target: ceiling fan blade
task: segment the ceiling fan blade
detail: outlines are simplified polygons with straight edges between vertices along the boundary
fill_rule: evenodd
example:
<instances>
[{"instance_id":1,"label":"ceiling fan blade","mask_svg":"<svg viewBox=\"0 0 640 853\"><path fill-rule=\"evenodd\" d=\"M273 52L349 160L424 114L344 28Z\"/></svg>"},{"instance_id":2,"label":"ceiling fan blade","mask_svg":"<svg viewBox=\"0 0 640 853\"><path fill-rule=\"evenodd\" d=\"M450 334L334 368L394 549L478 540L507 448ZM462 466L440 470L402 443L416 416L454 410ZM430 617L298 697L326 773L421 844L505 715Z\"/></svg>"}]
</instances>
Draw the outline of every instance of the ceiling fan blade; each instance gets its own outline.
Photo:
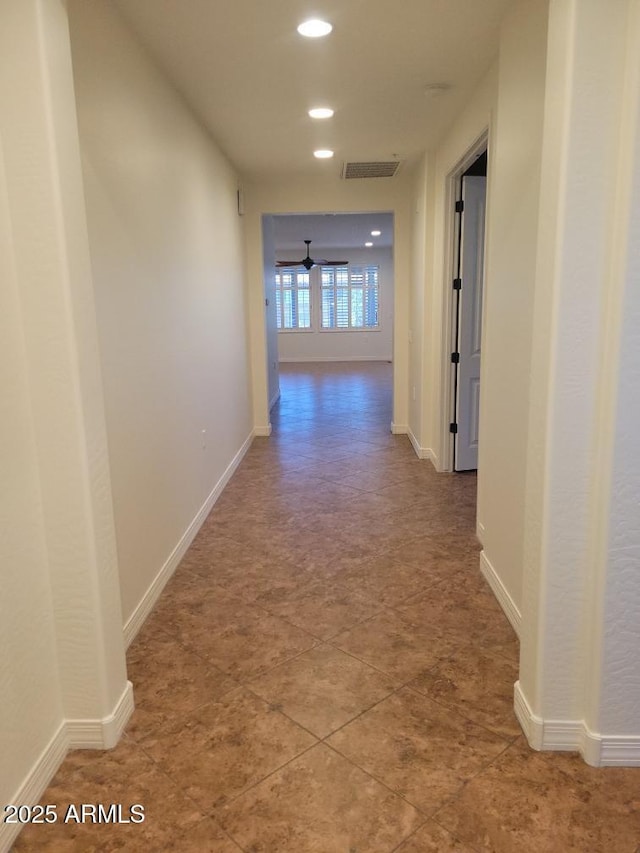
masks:
<instances>
[{"instance_id":1,"label":"ceiling fan blade","mask_svg":"<svg viewBox=\"0 0 640 853\"><path fill-rule=\"evenodd\" d=\"M298 261L276 261L276 267L290 267L303 266L309 271L312 267L317 265L330 266L345 266L349 263L346 260L342 261L337 260L333 261L325 259L314 259L310 258L310 248L311 240L303 240L307 248L307 253L306 257Z\"/></svg>"}]
</instances>

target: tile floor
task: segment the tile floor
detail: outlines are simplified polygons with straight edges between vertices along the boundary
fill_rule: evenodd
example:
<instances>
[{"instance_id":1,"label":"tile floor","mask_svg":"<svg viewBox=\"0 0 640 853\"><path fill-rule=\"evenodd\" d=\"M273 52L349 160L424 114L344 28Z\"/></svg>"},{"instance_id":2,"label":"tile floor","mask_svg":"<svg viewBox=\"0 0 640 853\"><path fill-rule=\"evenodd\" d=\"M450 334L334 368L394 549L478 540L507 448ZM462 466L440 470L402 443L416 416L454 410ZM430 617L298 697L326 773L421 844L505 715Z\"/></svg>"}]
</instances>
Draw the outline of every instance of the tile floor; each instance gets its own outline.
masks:
<instances>
[{"instance_id":1,"label":"tile floor","mask_svg":"<svg viewBox=\"0 0 640 853\"><path fill-rule=\"evenodd\" d=\"M42 799L63 813L69 803L143 803L147 819L141 825L60 824L27 827L15 846L15 851L192 851L196 853L439 853L480 851L630 853L640 850L640 770L590 768L576 755L535 753L526 746L512 711L512 688L517 676L517 641L478 570L478 545L474 535L475 475L437 475L429 462L417 460L406 437L391 436L391 365L374 363L282 366L282 399L273 412L273 437L256 439L128 653L137 709L120 744L112 752L71 752Z\"/></svg>"}]
</instances>

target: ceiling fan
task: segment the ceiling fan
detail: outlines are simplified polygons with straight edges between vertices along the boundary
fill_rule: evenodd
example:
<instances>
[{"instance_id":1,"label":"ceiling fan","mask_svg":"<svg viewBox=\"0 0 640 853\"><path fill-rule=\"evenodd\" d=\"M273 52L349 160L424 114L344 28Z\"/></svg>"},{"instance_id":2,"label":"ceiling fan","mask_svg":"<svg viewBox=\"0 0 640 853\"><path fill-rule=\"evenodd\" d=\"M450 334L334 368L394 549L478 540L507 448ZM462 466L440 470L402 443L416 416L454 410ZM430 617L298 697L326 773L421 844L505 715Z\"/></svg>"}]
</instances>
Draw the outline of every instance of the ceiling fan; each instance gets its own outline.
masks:
<instances>
[{"instance_id":1,"label":"ceiling fan","mask_svg":"<svg viewBox=\"0 0 640 853\"><path fill-rule=\"evenodd\" d=\"M290 267L300 265L304 266L309 271L314 265L335 266L344 266L348 264L348 261L344 260L338 261L339 260L311 259L310 254L310 248L311 240L303 240L307 247L307 253L306 257L299 261L276 261L276 266L281 267Z\"/></svg>"}]
</instances>

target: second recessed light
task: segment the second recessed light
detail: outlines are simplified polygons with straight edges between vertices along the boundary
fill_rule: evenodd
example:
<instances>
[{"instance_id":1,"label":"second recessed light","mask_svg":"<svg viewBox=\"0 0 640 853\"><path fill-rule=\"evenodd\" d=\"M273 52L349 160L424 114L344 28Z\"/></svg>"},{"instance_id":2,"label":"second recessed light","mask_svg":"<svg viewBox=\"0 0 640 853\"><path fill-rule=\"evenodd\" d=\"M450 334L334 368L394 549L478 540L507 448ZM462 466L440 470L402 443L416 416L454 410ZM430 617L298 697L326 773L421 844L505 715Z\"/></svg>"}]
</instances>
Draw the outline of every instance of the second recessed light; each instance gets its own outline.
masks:
<instances>
[{"instance_id":1,"label":"second recessed light","mask_svg":"<svg viewBox=\"0 0 640 853\"><path fill-rule=\"evenodd\" d=\"M327 149L320 149L315 151L314 152L314 156L319 159L326 159L330 158L334 156L334 151Z\"/></svg>"},{"instance_id":2,"label":"second recessed light","mask_svg":"<svg viewBox=\"0 0 640 853\"><path fill-rule=\"evenodd\" d=\"M319 107L308 110L308 114L309 116L316 119L324 119L332 117L334 114L334 110L330 108L324 107Z\"/></svg>"},{"instance_id":3,"label":"second recessed light","mask_svg":"<svg viewBox=\"0 0 640 853\"><path fill-rule=\"evenodd\" d=\"M318 38L328 35L333 29L332 25L328 22L317 19L311 19L300 24L297 28L298 33L309 38Z\"/></svg>"}]
</instances>

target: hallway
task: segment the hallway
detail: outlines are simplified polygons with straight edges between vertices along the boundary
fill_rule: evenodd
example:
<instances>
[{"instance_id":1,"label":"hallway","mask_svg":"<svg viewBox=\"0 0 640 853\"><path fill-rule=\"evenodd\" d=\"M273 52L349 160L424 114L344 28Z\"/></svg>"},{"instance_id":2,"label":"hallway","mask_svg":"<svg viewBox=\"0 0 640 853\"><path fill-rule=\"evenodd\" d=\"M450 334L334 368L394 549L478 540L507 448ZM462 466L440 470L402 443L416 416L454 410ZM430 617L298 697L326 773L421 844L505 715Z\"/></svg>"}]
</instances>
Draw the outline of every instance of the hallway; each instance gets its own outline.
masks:
<instances>
[{"instance_id":1,"label":"hallway","mask_svg":"<svg viewBox=\"0 0 640 853\"><path fill-rule=\"evenodd\" d=\"M196 853L436 853L482 851L628 853L640 850L640 776L637 769L592 769L575 755L531 752L512 713L518 654L517 639L478 570L478 544L474 534L476 475L437 475L429 462L417 459L406 436L391 436L391 365L386 363L281 365L282 398L272 412L273 436L255 440L128 653L129 677L135 687L136 711L120 744L110 752L71 752L40 802L58 805L56 824L25 827L15 851L192 851ZM114 826L61 822L68 804L97 803L145 806L145 823Z\"/></svg>"}]
</instances>

